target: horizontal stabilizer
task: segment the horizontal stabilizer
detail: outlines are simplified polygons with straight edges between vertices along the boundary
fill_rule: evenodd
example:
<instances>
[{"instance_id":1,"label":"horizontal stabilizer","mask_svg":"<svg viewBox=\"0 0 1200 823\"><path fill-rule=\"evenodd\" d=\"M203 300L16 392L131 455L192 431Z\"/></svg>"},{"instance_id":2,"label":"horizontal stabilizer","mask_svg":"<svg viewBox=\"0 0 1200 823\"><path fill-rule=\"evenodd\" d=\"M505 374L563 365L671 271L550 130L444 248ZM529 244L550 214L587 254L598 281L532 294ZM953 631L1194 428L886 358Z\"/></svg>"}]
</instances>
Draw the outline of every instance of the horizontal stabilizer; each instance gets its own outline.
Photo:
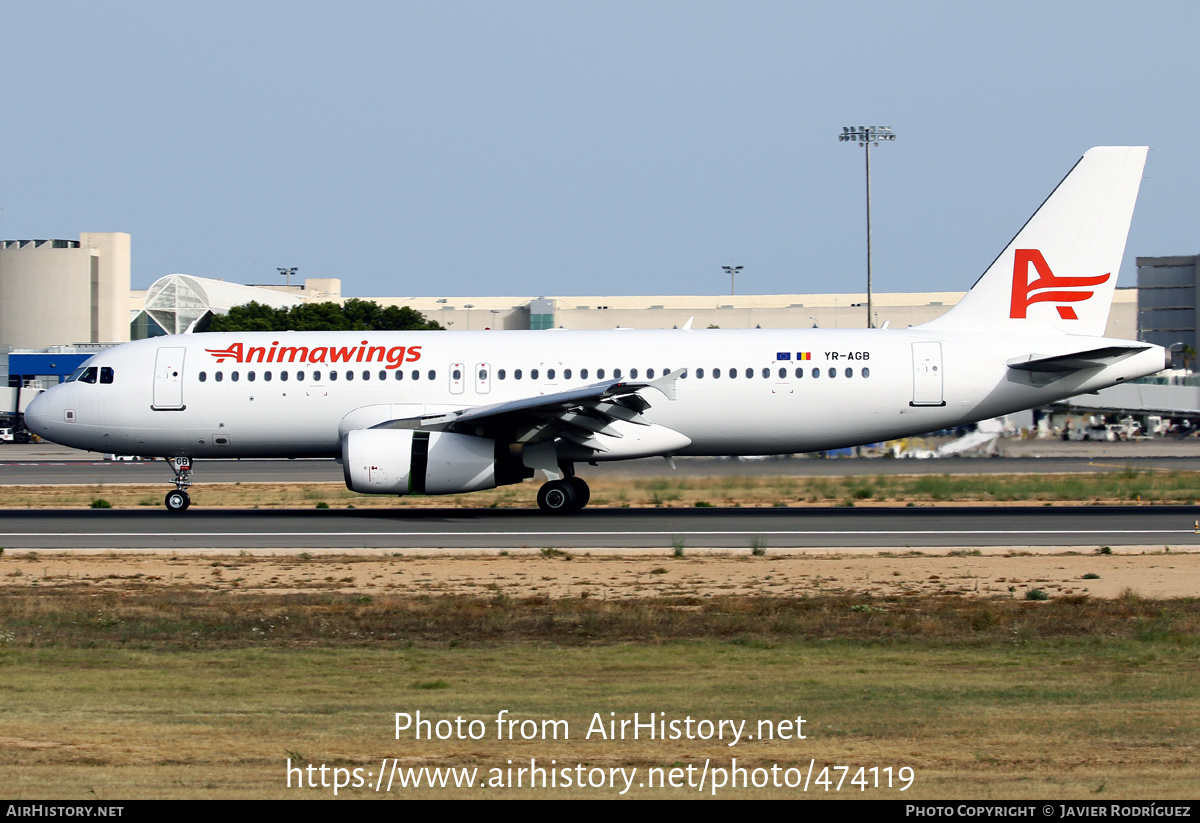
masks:
<instances>
[{"instance_id":1,"label":"horizontal stabilizer","mask_svg":"<svg viewBox=\"0 0 1200 823\"><path fill-rule=\"evenodd\" d=\"M1132 345L1125 346L1117 345L1064 354L1048 356L1033 354L1011 360L1007 362L1008 368L1032 372L1055 373L1065 373L1107 366L1124 358L1144 351L1152 347Z\"/></svg>"}]
</instances>

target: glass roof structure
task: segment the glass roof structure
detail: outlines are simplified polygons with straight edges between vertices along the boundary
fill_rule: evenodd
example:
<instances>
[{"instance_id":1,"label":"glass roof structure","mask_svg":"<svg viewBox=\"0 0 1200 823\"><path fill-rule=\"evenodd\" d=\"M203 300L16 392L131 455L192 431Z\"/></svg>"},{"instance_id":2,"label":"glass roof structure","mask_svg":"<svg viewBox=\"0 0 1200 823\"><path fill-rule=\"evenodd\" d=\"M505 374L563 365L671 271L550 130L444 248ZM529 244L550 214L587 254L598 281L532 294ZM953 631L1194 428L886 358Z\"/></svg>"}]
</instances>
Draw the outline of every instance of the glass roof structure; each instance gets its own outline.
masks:
<instances>
[{"instance_id":1,"label":"glass roof structure","mask_svg":"<svg viewBox=\"0 0 1200 823\"><path fill-rule=\"evenodd\" d=\"M168 334L181 334L187 332L208 313L225 314L233 307L253 301L276 308L287 308L305 303L303 299L295 295L262 288L181 274L170 274L154 282L147 291L144 306L145 313Z\"/></svg>"}]
</instances>

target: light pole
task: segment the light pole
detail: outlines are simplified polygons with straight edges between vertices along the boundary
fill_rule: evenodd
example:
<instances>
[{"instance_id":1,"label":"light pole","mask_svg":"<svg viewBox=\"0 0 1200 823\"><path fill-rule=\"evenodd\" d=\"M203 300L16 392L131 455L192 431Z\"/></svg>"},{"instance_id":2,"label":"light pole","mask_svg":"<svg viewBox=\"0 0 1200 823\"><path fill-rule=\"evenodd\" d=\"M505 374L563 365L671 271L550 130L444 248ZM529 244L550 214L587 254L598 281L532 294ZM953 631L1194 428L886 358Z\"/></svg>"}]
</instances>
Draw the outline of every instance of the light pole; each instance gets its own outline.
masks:
<instances>
[{"instance_id":1,"label":"light pole","mask_svg":"<svg viewBox=\"0 0 1200 823\"><path fill-rule=\"evenodd\" d=\"M286 285L290 288L290 277L297 272L297 267L277 267L277 271L283 276L286 278Z\"/></svg>"},{"instance_id":2,"label":"light pole","mask_svg":"<svg viewBox=\"0 0 1200 823\"><path fill-rule=\"evenodd\" d=\"M726 265L721 267L731 278L731 295L735 295L735 280L736 274L742 270L744 266L738 266Z\"/></svg>"},{"instance_id":3,"label":"light pole","mask_svg":"<svg viewBox=\"0 0 1200 823\"><path fill-rule=\"evenodd\" d=\"M874 319L872 311L872 273L871 250L871 196L870 173L870 150L872 145L878 146L880 141L890 142L896 139L891 127L862 126L854 127L847 126L839 136L839 142L857 143L865 148L866 164L866 198L867 234L867 328L874 328Z\"/></svg>"}]
</instances>

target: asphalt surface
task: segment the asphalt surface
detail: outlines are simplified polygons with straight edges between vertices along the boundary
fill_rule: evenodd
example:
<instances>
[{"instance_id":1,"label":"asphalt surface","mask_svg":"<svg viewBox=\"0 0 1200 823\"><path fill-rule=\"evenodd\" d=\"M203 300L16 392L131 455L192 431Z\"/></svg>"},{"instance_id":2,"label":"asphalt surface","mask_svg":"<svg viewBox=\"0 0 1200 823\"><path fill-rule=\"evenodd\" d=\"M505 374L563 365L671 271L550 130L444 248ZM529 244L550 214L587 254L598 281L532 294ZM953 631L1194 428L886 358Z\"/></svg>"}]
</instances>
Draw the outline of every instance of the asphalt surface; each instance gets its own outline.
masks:
<instances>
[{"instance_id":1,"label":"asphalt surface","mask_svg":"<svg viewBox=\"0 0 1200 823\"><path fill-rule=\"evenodd\" d=\"M1087 507L966 507L770 509L597 509L557 517L529 511L480 509L346 510L205 510L195 507L179 515L160 510L0 510L0 545L12 549L63 548L133 549L362 549L649 548L670 549L677 545L694 548L748 549L755 545L791 549L870 548L896 550L939 547L1054 546L1093 551L1102 546L1200 547L1200 506Z\"/></svg>"},{"instance_id":2,"label":"asphalt surface","mask_svg":"<svg viewBox=\"0 0 1200 823\"><path fill-rule=\"evenodd\" d=\"M1200 507L962 507L783 509L589 509L561 518L526 510L429 509L355 510L204 510L203 485L207 482L342 482L342 468L333 460L198 460L194 472L196 505L181 515L159 510L0 510L0 546L15 549L58 548L205 549L339 549L670 548L675 547L744 549L756 543L779 548L876 548L1054 546L1093 550L1099 546L1200 546ZM768 475L801 477L894 474L1056 473L1137 470L1200 471L1200 440L1099 444L1027 441L1008 444L1009 450L1050 456L920 460L828 458L738 459L678 458L676 472L682 476ZM171 472L163 461L109 462L96 455L47 444L0 448L0 507L5 485L151 483L170 489ZM661 458L578 467L582 477L641 477L674 473Z\"/></svg>"}]
</instances>

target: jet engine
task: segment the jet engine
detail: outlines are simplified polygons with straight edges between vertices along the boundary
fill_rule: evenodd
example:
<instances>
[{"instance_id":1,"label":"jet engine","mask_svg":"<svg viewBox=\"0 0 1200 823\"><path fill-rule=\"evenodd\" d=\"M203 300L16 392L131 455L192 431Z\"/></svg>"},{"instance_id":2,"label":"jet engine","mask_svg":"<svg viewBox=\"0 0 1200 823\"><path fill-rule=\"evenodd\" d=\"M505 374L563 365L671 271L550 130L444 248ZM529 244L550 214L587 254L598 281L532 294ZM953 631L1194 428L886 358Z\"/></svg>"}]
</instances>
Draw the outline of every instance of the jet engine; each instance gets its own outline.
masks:
<instances>
[{"instance_id":1,"label":"jet engine","mask_svg":"<svg viewBox=\"0 0 1200 823\"><path fill-rule=\"evenodd\" d=\"M447 494L481 490L518 482L533 472L524 468L518 456L511 455L508 446L486 438L447 432L431 432L406 429L362 429L347 432L342 440L342 463L347 487L355 492L382 494Z\"/></svg>"}]
</instances>

